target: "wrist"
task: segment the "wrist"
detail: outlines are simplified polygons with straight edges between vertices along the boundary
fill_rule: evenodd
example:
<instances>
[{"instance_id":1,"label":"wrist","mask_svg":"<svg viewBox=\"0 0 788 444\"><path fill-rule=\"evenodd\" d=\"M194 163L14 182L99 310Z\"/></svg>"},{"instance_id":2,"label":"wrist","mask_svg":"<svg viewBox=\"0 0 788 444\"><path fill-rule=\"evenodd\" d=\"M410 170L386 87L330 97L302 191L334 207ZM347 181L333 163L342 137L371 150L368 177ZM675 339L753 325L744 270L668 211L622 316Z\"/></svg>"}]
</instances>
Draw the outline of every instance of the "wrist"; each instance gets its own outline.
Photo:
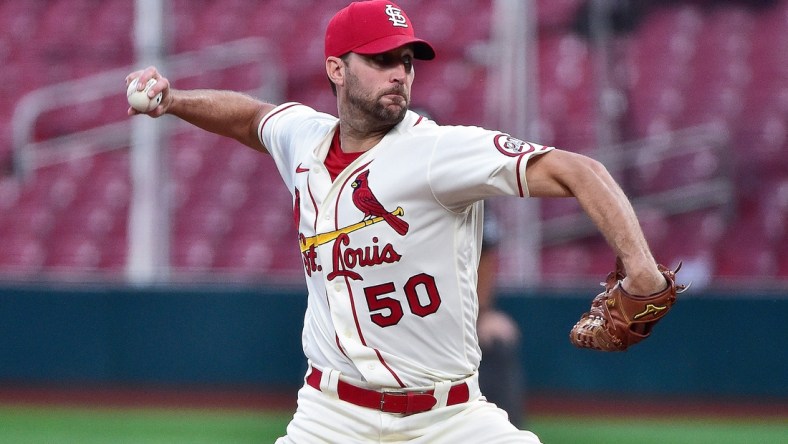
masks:
<instances>
[{"instance_id":1,"label":"wrist","mask_svg":"<svg viewBox=\"0 0 788 444\"><path fill-rule=\"evenodd\" d=\"M633 295L638 295L645 296L661 292L669 285L664 276L655 268L656 274L648 274L637 276L628 275L622 280L621 285L625 291Z\"/></svg>"}]
</instances>

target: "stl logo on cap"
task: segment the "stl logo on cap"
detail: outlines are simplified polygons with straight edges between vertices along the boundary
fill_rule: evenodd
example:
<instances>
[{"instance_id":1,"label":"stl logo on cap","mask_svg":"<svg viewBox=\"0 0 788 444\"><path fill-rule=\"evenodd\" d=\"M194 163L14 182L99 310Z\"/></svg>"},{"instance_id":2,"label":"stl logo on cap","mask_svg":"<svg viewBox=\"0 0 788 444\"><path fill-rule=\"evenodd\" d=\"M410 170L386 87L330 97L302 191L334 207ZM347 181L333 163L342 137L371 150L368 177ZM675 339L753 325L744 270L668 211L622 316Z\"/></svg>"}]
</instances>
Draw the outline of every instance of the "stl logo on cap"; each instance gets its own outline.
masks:
<instances>
[{"instance_id":1,"label":"stl logo on cap","mask_svg":"<svg viewBox=\"0 0 788 444\"><path fill-rule=\"evenodd\" d=\"M393 26L405 27L405 28L409 27L406 20L402 13L402 10L390 4L386 6L385 13L389 16L389 20L392 22Z\"/></svg>"},{"instance_id":2,"label":"stl logo on cap","mask_svg":"<svg viewBox=\"0 0 788 444\"><path fill-rule=\"evenodd\" d=\"M385 53L406 45L412 45L415 59L430 60L435 57L435 51L429 43L422 39L416 37L413 24L403 9L390 0L368 0L353 2L335 14L329 22L325 33L325 57L340 57L347 53L352 52L363 55L373 55Z\"/></svg>"}]
</instances>

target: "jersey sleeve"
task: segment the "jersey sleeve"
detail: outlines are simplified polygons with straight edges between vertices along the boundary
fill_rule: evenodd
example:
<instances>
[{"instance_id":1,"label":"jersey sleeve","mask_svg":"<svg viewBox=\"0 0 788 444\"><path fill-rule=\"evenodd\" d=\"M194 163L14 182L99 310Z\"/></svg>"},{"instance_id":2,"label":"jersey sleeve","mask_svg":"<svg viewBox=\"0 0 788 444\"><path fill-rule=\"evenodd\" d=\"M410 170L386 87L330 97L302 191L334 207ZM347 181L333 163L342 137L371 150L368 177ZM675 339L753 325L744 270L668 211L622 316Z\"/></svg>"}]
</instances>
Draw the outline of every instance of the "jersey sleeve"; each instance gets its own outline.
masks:
<instances>
[{"instance_id":1,"label":"jersey sleeve","mask_svg":"<svg viewBox=\"0 0 788 444\"><path fill-rule=\"evenodd\" d=\"M508 195L528 197L528 190L526 184L526 168L529 158L551 151L553 147L538 144L521 140L504 133L491 131L476 127L443 127L443 133L436 141L430 161L429 172L429 181L436 199L449 209L457 210L474 202L495 196Z\"/></svg>"},{"instance_id":2,"label":"jersey sleeve","mask_svg":"<svg viewBox=\"0 0 788 444\"><path fill-rule=\"evenodd\" d=\"M289 102L276 107L261 121L258 130L258 137L274 160L281 175L289 185L291 177L296 168L297 160L303 158L303 150L313 149L315 145L335 124L336 118L327 114L321 113L305 105L295 102Z\"/></svg>"}]
</instances>

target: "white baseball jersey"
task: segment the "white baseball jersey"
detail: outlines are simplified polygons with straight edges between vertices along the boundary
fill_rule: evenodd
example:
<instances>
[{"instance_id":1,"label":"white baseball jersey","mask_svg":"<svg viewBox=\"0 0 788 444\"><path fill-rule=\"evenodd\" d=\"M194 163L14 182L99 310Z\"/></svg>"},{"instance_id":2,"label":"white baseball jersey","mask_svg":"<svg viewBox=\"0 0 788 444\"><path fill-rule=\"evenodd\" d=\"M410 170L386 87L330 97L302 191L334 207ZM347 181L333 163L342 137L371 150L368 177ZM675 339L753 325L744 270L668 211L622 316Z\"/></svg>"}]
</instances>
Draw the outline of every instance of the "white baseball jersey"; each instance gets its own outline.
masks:
<instances>
[{"instance_id":1,"label":"white baseball jersey","mask_svg":"<svg viewBox=\"0 0 788 444\"><path fill-rule=\"evenodd\" d=\"M440 126L412 111L375 146L355 160L332 182L324 162L339 119L297 103L279 105L260 124L258 135L274 159L280 173L294 197L294 212L309 294L302 339L305 356L319 368L332 368L370 388L424 387L442 381L462 379L476 372L481 358L475 329L477 315L476 274L481 246L482 199L499 195L528 196L525 181L527 159L553 149L477 127Z\"/></svg>"}]
</instances>

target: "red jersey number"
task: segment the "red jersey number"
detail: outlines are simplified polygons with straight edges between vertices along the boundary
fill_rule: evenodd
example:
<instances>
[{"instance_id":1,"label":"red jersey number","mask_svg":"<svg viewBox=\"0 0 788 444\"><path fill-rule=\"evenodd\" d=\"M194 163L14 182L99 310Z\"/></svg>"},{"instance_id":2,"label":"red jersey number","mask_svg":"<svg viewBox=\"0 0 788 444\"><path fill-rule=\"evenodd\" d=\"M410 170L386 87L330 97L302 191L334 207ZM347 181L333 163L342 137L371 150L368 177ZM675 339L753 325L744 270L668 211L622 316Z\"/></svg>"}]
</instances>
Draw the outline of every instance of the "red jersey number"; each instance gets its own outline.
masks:
<instances>
[{"instance_id":1,"label":"red jersey number","mask_svg":"<svg viewBox=\"0 0 788 444\"><path fill-rule=\"evenodd\" d=\"M381 327L387 327L398 324L404 315L402 304L398 299L387 295L396 292L396 285L392 282L366 287L364 291L372 322ZM410 312L421 317L425 317L436 312L440 307L441 299L433 276L423 273L410 277L403 287Z\"/></svg>"}]
</instances>

